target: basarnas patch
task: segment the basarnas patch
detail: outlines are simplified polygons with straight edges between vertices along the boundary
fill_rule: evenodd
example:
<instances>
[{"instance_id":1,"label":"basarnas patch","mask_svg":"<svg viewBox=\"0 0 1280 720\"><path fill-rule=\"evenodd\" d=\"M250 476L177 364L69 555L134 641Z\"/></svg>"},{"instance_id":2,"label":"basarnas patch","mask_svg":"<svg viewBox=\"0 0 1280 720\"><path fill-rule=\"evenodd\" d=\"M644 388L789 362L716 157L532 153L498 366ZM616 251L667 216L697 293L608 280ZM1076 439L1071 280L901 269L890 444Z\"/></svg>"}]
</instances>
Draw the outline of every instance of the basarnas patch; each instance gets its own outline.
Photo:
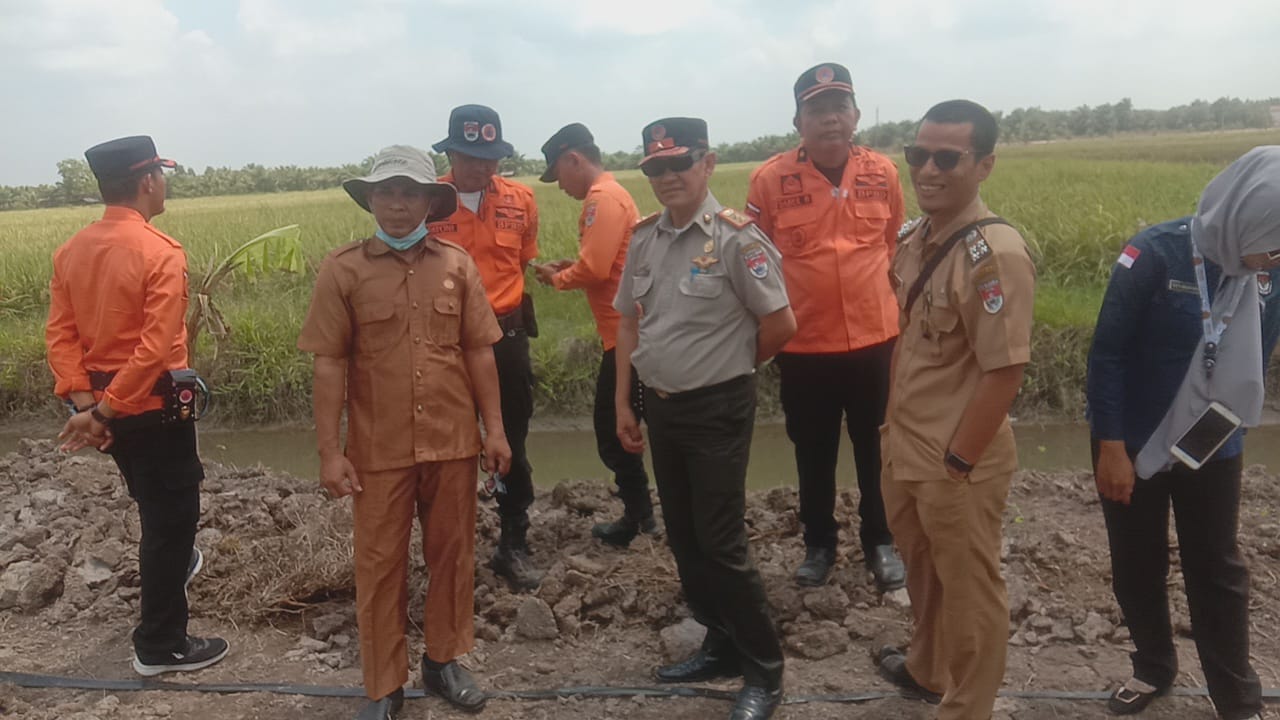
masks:
<instances>
[{"instance_id":1,"label":"basarnas patch","mask_svg":"<svg viewBox=\"0 0 1280 720\"><path fill-rule=\"evenodd\" d=\"M754 242L742 248L742 255L745 265L752 276L758 279L763 279L768 276L769 266L767 254L762 244L758 242Z\"/></svg>"},{"instance_id":2,"label":"basarnas patch","mask_svg":"<svg viewBox=\"0 0 1280 720\"><path fill-rule=\"evenodd\" d=\"M583 214L583 222L585 227L591 227L595 222L597 215L597 204L593 202L586 207Z\"/></svg>"},{"instance_id":3,"label":"basarnas patch","mask_svg":"<svg viewBox=\"0 0 1280 720\"><path fill-rule=\"evenodd\" d=\"M1004 302L1004 297L1000 281L998 277L994 277L978 284L977 289L983 301L984 308L988 314L996 314L1003 308Z\"/></svg>"}]
</instances>

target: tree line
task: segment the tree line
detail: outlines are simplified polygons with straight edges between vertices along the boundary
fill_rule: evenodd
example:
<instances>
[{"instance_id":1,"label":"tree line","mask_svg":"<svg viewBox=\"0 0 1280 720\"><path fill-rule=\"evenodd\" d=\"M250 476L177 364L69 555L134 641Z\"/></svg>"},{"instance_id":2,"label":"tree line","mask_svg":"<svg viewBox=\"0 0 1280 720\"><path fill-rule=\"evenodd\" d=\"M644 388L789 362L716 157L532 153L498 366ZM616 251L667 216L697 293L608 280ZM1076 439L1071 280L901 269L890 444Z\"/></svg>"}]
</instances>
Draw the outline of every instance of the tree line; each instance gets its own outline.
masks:
<instances>
[{"instance_id":1,"label":"tree line","mask_svg":"<svg viewBox=\"0 0 1280 720\"><path fill-rule=\"evenodd\" d=\"M1180 132L1267 128L1272 126L1271 106L1280 105L1280 98L1245 100L1224 97L1212 102L1201 100L1165 110L1134 109L1131 99L1092 107L1086 105L1070 110L1044 110L1036 106L997 113L1003 142L1028 142L1134 133ZM169 175L169 197L178 198L314 190L338 187L343 180L367 174L373 161L372 155L359 163L333 167L265 166L250 164L238 169L206 167L202 173L181 165ZM0 211L86 204L100 202L95 180L84 159L68 158L57 163L58 183L29 186L0 186ZM750 141L717 145L715 149L721 162L758 162L798 144L798 134L792 132L781 135L766 135ZM858 142L873 148L893 150L911 141L916 131L916 119L877 124L859 132ZM538 175L546 166L541 156L527 157L519 151L499 164L500 173L512 175ZM607 170L635 169L643 155L639 146L632 151L605 153L602 159ZM441 174L448 170L448 160L443 154L431 153Z\"/></svg>"}]
</instances>

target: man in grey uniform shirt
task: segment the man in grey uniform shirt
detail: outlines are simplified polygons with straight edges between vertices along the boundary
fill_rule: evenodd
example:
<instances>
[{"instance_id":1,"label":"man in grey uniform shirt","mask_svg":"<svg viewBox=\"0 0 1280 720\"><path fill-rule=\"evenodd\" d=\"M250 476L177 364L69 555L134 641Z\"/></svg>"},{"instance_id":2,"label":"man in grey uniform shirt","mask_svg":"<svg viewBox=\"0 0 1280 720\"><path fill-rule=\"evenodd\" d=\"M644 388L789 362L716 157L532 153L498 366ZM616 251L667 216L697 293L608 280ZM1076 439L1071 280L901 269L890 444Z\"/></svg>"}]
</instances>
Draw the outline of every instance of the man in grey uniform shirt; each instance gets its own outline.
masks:
<instances>
[{"instance_id":1,"label":"man in grey uniform shirt","mask_svg":"<svg viewBox=\"0 0 1280 720\"><path fill-rule=\"evenodd\" d=\"M730 720L765 720L781 701L783 657L761 579L750 556L744 522L746 472L756 404L755 365L773 356L797 329L783 284L779 253L746 215L723 207L707 189L717 158L709 150L706 122L696 118L666 118L644 127L642 168L665 211L639 221L631 243L614 305L622 315L617 340L618 435L628 452L643 452L644 441L628 397L632 364L642 380L653 467L669 541L686 598L695 618L708 629L701 649L690 659L655 670L662 682L697 682L720 677L745 677Z\"/></svg>"}]
</instances>

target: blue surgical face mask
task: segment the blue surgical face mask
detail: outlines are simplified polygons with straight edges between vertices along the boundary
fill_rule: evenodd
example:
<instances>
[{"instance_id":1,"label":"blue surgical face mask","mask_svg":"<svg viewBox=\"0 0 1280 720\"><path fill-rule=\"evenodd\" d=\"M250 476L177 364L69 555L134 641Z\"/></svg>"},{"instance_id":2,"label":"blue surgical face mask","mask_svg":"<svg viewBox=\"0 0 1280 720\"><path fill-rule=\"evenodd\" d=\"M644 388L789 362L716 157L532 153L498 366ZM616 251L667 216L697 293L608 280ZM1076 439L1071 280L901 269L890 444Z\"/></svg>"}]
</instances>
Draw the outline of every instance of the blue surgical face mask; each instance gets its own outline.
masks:
<instances>
[{"instance_id":1,"label":"blue surgical face mask","mask_svg":"<svg viewBox=\"0 0 1280 720\"><path fill-rule=\"evenodd\" d=\"M393 238L379 226L376 231L376 236L392 248L402 251L411 248L427 236L427 229L424 221L407 235L401 238Z\"/></svg>"}]
</instances>

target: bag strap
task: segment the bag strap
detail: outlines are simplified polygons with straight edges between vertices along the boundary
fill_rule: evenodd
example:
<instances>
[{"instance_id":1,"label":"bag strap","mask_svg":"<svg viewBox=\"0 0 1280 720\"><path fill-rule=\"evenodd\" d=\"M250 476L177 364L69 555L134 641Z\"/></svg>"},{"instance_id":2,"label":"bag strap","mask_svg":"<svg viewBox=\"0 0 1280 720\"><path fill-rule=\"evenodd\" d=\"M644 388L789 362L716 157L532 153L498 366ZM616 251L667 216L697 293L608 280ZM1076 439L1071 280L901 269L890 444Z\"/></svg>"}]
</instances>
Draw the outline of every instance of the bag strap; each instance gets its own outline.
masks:
<instances>
[{"instance_id":1,"label":"bag strap","mask_svg":"<svg viewBox=\"0 0 1280 720\"><path fill-rule=\"evenodd\" d=\"M979 228L997 224L1012 225L1006 220L999 217L991 217L982 219L963 226L950 236L926 261L919 275L909 290L902 312L909 317L911 308L923 290L924 286L944 258L959 241L970 232Z\"/></svg>"}]
</instances>

